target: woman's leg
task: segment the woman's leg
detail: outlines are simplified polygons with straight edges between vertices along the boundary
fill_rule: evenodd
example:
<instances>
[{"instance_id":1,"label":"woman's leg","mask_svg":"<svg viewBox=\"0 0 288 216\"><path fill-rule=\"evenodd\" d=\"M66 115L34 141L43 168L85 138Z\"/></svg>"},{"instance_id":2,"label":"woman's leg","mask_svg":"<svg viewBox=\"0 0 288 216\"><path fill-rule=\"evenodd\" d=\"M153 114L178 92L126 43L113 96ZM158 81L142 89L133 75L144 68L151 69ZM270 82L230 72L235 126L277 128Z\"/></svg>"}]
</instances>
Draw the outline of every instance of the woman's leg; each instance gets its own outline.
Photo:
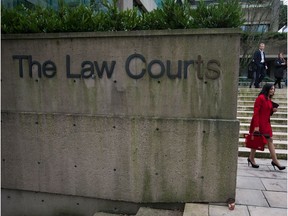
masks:
<instances>
[{"instance_id":1,"label":"woman's leg","mask_svg":"<svg viewBox=\"0 0 288 216\"><path fill-rule=\"evenodd\" d=\"M278 82L279 90L281 87L281 77L280 79L279 77Z\"/></svg>"},{"instance_id":2,"label":"woman's leg","mask_svg":"<svg viewBox=\"0 0 288 216\"><path fill-rule=\"evenodd\" d=\"M251 149L249 157L250 160L253 164L257 164L255 162L255 157L256 149Z\"/></svg>"},{"instance_id":3,"label":"woman's leg","mask_svg":"<svg viewBox=\"0 0 288 216\"><path fill-rule=\"evenodd\" d=\"M268 148L273 162L279 166L281 165L279 163L277 157L275 150L275 147L273 143L273 139L271 138L267 139L268 141Z\"/></svg>"},{"instance_id":4,"label":"woman's leg","mask_svg":"<svg viewBox=\"0 0 288 216\"><path fill-rule=\"evenodd\" d=\"M275 88L277 85L277 83L279 87L279 79L277 77L274 84Z\"/></svg>"}]
</instances>

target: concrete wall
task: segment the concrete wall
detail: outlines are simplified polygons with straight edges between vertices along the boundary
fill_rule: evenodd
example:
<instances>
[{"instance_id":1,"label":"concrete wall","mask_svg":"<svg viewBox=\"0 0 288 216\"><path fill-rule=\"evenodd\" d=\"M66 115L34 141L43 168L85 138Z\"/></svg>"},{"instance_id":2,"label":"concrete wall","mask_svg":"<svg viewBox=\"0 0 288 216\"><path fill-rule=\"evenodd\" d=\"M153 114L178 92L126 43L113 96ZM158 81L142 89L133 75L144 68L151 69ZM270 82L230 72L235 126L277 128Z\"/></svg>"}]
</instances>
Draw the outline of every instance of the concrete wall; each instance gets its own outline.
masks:
<instances>
[{"instance_id":1,"label":"concrete wall","mask_svg":"<svg viewBox=\"0 0 288 216\"><path fill-rule=\"evenodd\" d=\"M228 197L235 197L239 123L236 119L239 53L239 31L232 29L201 29L197 30L150 31L130 32L13 35L2 35L2 138L2 189L78 196L109 200L139 203L182 202L225 202ZM106 65L108 70L101 75L101 68ZM15 212L17 202L10 212Z\"/></svg>"}]
</instances>

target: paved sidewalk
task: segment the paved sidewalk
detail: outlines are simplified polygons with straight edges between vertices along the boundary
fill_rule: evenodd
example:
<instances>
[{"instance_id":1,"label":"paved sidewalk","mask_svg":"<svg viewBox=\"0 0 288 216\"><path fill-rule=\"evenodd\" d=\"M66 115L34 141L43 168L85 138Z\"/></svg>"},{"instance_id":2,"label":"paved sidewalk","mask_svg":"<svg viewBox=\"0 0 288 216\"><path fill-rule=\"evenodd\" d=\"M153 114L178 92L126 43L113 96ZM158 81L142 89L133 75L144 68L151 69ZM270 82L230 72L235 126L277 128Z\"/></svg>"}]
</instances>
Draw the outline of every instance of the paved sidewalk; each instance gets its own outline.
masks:
<instances>
[{"instance_id":1,"label":"paved sidewalk","mask_svg":"<svg viewBox=\"0 0 288 216\"><path fill-rule=\"evenodd\" d=\"M247 164L247 158L239 157L238 160L237 185L236 190L236 205L233 211L229 210L227 206L223 204L208 204L192 204L190 203L186 204L183 216L223 216L275 216L287 216L287 168L284 171L274 170L270 159L260 159L256 158L256 163L261 166L257 169L253 168ZM279 160L282 166L287 166L287 160Z\"/></svg>"},{"instance_id":2,"label":"paved sidewalk","mask_svg":"<svg viewBox=\"0 0 288 216\"><path fill-rule=\"evenodd\" d=\"M282 216L287 216L287 168L283 171L275 170L271 164L271 159L255 159L256 163L261 166L257 169L253 168L247 164L247 158L241 158L241 156L238 160L237 182L236 197L236 205L246 205L251 216L266 216L273 215ZM287 166L287 160L279 160L282 166L284 165Z\"/></svg>"},{"instance_id":3,"label":"paved sidewalk","mask_svg":"<svg viewBox=\"0 0 288 216\"><path fill-rule=\"evenodd\" d=\"M183 216L287 216L287 168L283 171L275 170L271 164L271 159L260 159L256 158L256 163L260 165L259 169L252 168L250 165L248 168L247 158L239 157L238 160L237 183L236 192L236 205L234 210L229 210L227 204L223 203L213 204L208 204L186 203ZM141 208L136 215L147 216L157 216L164 215L177 216L182 215L182 212L172 211ZM113 214L97 213L93 216L114 216ZM279 160L282 166L287 166L287 160Z\"/></svg>"}]
</instances>

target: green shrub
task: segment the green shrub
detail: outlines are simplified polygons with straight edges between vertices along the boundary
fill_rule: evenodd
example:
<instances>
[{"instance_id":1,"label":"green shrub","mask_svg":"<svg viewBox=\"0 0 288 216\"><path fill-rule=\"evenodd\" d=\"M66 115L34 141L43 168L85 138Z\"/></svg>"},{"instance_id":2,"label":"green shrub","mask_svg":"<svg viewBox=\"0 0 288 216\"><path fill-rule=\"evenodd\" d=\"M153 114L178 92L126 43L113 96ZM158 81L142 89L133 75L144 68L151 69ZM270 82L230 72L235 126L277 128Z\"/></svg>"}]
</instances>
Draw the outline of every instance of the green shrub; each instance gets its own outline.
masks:
<instances>
[{"instance_id":1,"label":"green shrub","mask_svg":"<svg viewBox=\"0 0 288 216\"><path fill-rule=\"evenodd\" d=\"M225 1L223 0L219 0L217 4L206 5L204 1L202 0L201 0L198 6L195 11L193 18L195 23L198 28L223 28L240 27L244 22L244 15L242 9L237 0L229 0Z\"/></svg>"},{"instance_id":2,"label":"green shrub","mask_svg":"<svg viewBox=\"0 0 288 216\"><path fill-rule=\"evenodd\" d=\"M143 30L156 30L167 29L167 25L163 15L163 11L160 9L156 9L148 13L144 13L141 17L141 26Z\"/></svg>"},{"instance_id":3,"label":"green shrub","mask_svg":"<svg viewBox=\"0 0 288 216\"><path fill-rule=\"evenodd\" d=\"M177 3L173 0L167 0L163 2L161 10L163 11L162 15L165 22L165 28L174 29L181 29L192 28L193 24L191 24L191 20L194 24L192 17L191 17L193 9L191 7L186 0L183 5L181 5Z\"/></svg>"},{"instance_id":4,"label":"green shrub","mask_svg":"<svg viewBox=\"0 0 288 216\"><path fill-rule=\"evenodd\" d=\"M38 6L31 8L27 8L21 5L13 9L1 8L1 19L2 17L1 27L2 33L11 33L62 32L121 31L145 30L168 29L179 29L202 28L229 28L238 27L243 24L243 14L240 6L237 0L219 0L218 4L206 5L203 0L199 4L198 8L192 8L187 0L181 5L172 0L163 0L161 8L158 8L148 13L141 13L136 9L132 9L120 11L117 5L117 0L113 0L111 3L106 0L102 0L102 8L98 5L92 4L89 6L80 5L76 7L70 7L62 3L57 11L50 8L42 8Z\"/></svg>"},{"instance_id":5,"label":"green shrub","mask_svg":"<svg viewBox=\"0 0 288 216\"><path fill-rule=\"evenodd\" d=\"M243 32L241 36L241 41L244 43L248 42L247 41L258 44L260 40L264 42L266 42L272 39L275 40L287 40L287 34L285 33L272 32L262 33L247 33Z\"/></svg>"},{"instance_id":6,"label":"green shrub","mask_svg":"<svg viewBox=\"0 0 288 216\"><path fill-rule=\"evenodd\" d=\"M83 5L79 5L78 7L73 8L66 6L64 6L59 9L58 14L59 20L61 24L61 31L64 32L74 32L93 31L94 29L93 10L92 11L91 7L87 7Z\"/></svg>"}]
</instances>

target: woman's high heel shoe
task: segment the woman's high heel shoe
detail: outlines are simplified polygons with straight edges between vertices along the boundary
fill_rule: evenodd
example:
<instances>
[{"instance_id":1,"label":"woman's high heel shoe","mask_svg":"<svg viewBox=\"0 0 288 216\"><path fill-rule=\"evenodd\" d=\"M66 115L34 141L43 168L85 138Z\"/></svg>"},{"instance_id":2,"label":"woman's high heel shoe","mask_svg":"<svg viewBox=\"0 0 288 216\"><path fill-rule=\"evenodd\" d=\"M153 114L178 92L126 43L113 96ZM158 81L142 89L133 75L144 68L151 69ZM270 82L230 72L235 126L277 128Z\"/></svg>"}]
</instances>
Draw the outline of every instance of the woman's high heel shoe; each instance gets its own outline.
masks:
<instances>
[{"instance_id":1,"label":"woman's high heel shoe","mask_svg":"<svg viewBox=\"0 0 288 216\"><path fill-rule=\"evenodd\" d=\"M247 158L248 164L249 167L249 162L253 168L259 168L259 165L255 164L253 164L251 160L249 159L251 158Z\"/></svg>"},{"instance_id":2,"label":"woman's high heel shoe","mask_svg":"<svg viewBox=\"0 0 288 216\"><path fill-rule=\"evenodd\" d=\"M275 163L272 161L271 162L272 167L273 165L274 171L275 169L276 171L275 166L280 170L283 170L287 167L283 166L279 166Z\"/></svg>"}]
</instances>

